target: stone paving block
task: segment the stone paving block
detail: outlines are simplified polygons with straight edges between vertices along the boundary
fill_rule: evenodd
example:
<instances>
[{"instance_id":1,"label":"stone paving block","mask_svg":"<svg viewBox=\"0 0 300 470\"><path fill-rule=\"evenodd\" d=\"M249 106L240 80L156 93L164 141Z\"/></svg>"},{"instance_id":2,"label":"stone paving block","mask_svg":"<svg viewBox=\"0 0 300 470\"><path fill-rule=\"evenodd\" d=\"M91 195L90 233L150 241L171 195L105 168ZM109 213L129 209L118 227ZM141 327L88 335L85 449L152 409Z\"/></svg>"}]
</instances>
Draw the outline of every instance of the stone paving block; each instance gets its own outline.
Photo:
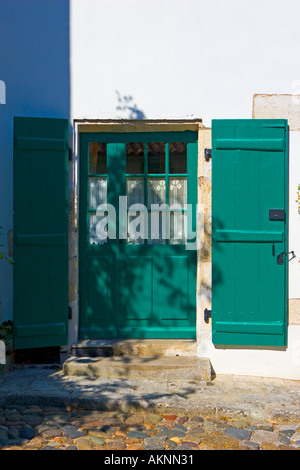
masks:
<instances>
[{"instance_id":1,"label":"stone paving block","mask_svg":"<svg viewBox=\"0 0 300 470\"><path fill-rule=\"evenodd\" d=\"M8 432L4 429L0 429L0 444L4 444L9 441Z\"/></svg>"},{"instance_id":2,"label":"stone paving block","mask_svg":"<svg viewBox=\"0 0 300 470\"><path fill-rule=\"evenodd\" d=\"M246 449L253 450L259 450L260 448L259 444L255 443L256 442L247 441L243 441L243 445Z\"/></svg>"},{"instance_id":3,"label":"stone paving block","mask_svg":"<svg viewBox=\"0 0 300 470\"><path fill-rule=\"evenodd\" d=\"M26 425L21 429L20 434L20 436L25 439L31 439L35 437L37 433L37 431L35 429L28 425Z\"/></svg>"},{"instance_id":4,"label":"stone paving block","mask_svg":"<svg viewBox=\"0 0 300 470\"><path fill-rule=\"evenodd\" d=\"M226 434L229 438L230 437L241 440L249 440L252 432L251 430L244 429L232 427L228 427L225 431L225 436Z\"/></svg>"},{"instance_id":5,"label":"stone paving block","mask_svg":"<svg viewBox=\"0 0 300 470\"><path fill-rule=\"evenodd\" d=\"M295 441L300 441L300 431L296 431L298 432L293 433L290 437L292 441L297 442Z\"/></svg>"},{"instance_id":6,"label":"stone paving block","mask_svg":"<svg viewBox=\"0 0 300 470\"><path fill-rule=\"evenodd\" d=\"M23 420L28 424L32 426L36 426L42 424L43 422L43 416L39 415L36 415L28 414L23 416Z\"/></svg>"},{"instance_id":7,"label":"stone paving block","mask_svg":"<svg viewBox=\"0 0 300 470\"><path fill-rule=\"evenodd\" d=\"M252 441L262 446L264 444L271 444L278 447L280 443L279 438L277 434L270 431L260 430L256 431L254 431L250 439Z\"/></svg>"},{"instance_id":8,"label":"stone paving block","mask_svg":"<svg viewBox=\"0 0 300 470\"><path fill-rule=\"evenodd\" d=\"M144 439L149 437L149 434L143 432L135 431L130 431L127 433L127 437L129 438Z\"/></svg>"}]
</instances>

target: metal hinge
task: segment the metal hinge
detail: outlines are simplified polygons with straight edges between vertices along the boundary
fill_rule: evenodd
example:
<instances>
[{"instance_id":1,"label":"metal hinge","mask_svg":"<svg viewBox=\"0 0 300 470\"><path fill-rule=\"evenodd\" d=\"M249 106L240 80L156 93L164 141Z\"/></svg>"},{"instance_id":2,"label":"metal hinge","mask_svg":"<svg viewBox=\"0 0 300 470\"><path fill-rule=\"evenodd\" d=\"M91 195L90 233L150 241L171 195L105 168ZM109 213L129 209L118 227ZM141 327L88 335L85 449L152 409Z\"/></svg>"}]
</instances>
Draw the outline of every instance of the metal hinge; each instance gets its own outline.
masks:
<instances>
[{"instance_id":1,"label":"metal hinge","mask_svg":"<svg viewBox=\"0 0 300 470\"><path fill-rule=\"evenodd\" d=\"M72 308L70 305L68 308L68 320L72 320L73 317L72 312Z\"/></svg>"},{"instance_id":2,"label":"metal hinge","mask_svg":"<svg viewBox=\"0 0 300 470\"><path fill-rule=\"evenodd\" d=\"M209 318L211 318L211 310L208 310L206 307L204 310L204 319L205 323L209 323Z\"/></svg>"},{"instance_id":3,"label":"metal hinge","mask_svg":"<svg viewBox=\"0 0 300 470\"><path fill-rule=\"evenodd\" d=\"M208 163L209 161L212 157L212 149L210 149L206 148L204 152L205 154L205 159Z\"/></svg>"}]
</instances>

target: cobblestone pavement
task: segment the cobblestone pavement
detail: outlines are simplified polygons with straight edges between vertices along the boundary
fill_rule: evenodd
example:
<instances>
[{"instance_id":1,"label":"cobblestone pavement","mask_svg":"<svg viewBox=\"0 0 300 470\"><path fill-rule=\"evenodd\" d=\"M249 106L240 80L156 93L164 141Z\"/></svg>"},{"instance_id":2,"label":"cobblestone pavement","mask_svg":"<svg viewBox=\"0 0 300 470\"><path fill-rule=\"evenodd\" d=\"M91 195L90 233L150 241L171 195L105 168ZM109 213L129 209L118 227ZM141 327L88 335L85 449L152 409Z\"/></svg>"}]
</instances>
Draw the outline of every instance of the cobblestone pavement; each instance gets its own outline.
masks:
<instances>
[{"instance_id":1,"label":"cobblestone pavement","mask_svg":"<svg viewBox=\"0 0 300 470\"><path fill-rule=\"evenodd\" d=\"M200 416L170 415L147 412L128 413L120 412L102 412L82 410L65 410L53 407L25 406L11 405L0 410L0 440L3 450L155 450L204 450L217 449L246 450L293 450L300 449L300 424L282 424L266 422L254 423L247 418L232 419L224 418L204 418Z\"/></svg>"},{"instance_id":2,"label":"cobblestone pavement","mask_svg":"<svg viewBox=\"0 0 300 470\"><path fill-rule=\"evenodd\" d=\"M206 450L214 449L251 450L300 450L300 382L284 380L234 376L220 376L210 383L180 383L148 381L130 382L124 379L97 379L77 377L65 377L60 370L39 368L18 369L0 377L0 447L4 450L30 449L35 450L49 449L72 450Z\"/></svg>"}]
</instances>

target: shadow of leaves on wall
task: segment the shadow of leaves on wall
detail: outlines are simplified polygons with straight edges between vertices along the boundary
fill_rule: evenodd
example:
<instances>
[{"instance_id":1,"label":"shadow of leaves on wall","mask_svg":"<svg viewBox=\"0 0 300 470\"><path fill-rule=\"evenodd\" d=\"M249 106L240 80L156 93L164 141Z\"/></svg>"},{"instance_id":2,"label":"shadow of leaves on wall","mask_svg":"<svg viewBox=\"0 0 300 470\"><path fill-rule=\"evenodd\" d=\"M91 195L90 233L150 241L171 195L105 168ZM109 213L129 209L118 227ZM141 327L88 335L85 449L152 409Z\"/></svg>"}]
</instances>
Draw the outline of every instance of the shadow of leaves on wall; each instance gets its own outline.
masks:
<instances>
[{"instance_id":1,"label":"shadow of leaves on wall","mask_svg":"<svg viewBox=\"0 0 300 470\"><path fill-rule=\"evenodd\" d=\"M144 112L140 109L138 107L134 101L133 97L130 95L123 95L118 91L116 89L117 101L118 99L118 104L116 107L117 112L122 114L117 116L118 119L128 119L132 120L139 119L139 120L146 119L146 116Z\"/></svg>"}]
</instances>

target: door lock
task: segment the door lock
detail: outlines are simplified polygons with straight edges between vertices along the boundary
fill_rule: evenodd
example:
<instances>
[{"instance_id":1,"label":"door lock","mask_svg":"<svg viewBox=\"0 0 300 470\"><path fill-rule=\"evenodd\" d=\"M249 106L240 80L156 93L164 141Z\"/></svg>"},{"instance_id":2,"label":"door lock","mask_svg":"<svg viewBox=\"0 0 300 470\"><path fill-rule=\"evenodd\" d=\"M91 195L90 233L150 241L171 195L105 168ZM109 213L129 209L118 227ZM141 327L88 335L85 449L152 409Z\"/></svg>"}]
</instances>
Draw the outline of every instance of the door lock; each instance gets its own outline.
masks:
<instances>
[{"instance_id":1,"label":"door lock","mask_svg":"<svg viewBox=\"0 0 300 470\"><path fill-rule=\"evenodd\" d=\"M270 209L269 212L269 220L272 221L285 221L286 219L286 214L284 209Z\"/></svg>"}]
</instances>

